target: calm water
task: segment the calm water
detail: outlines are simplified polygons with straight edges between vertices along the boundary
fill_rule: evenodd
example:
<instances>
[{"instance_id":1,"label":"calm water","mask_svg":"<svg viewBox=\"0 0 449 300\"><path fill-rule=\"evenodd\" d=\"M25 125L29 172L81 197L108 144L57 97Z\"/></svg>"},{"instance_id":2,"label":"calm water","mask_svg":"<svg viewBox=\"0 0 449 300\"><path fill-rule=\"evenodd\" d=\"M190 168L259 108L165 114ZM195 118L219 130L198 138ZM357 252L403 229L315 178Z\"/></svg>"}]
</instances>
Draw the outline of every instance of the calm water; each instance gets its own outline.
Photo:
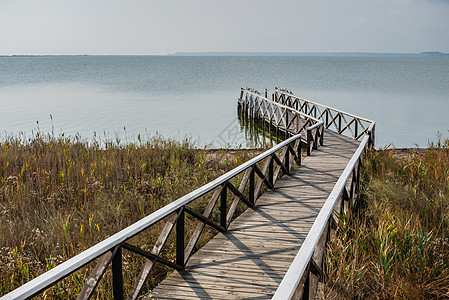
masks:
<instances>
[{"instance_id":1,"label":"calm water","mask_svg":"<svg viewBox=\"0 0 449 300\"><path fill-rule=\"evenodd\" d=\"M266 87L272 91L275 86L285 87L293 91L296 95L377 121L376 135L378 147L393 143L396 147L426 146L429 139L435 141L439 132L449 138L449 58L419 57L195 57L161 56L58 56L52 57L0 57L0 128L1 136L24 134L28 136L38 128L42 131L74 135L78 132L84 139L91 140L96 133L97 139L135 141L139 134L145 137L160 134L168 138L182 139L188 137L198 141L199 145L223 146L227 144L234 146L252 147L255 140L248 137L237 117L236 102L241 87L247 86L262 90Z\"/></svg>"}]
</instances>

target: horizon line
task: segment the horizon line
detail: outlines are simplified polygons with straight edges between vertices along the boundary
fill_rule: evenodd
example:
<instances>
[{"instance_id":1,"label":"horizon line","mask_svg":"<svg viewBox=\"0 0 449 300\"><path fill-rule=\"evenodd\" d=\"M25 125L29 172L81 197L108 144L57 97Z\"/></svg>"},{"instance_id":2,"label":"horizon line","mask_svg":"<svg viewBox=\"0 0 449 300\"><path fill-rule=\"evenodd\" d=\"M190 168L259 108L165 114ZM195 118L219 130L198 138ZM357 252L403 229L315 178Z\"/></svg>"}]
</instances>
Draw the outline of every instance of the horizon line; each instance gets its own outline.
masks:
<instances>
[{"instance_id":1,"label":"horizon line","mask_svg":"<svg viewBox=\"0 0 449 300\"><path fill-rule=\"evenodd\" d=\"M86 53L80 54L0 54L0 57L34 57L57 56L190 56L206 56L210 55L215 56L261 56L265 55L272 56L302 56L321 55L325 56L336 55L364 55L368 56L373 55L378 55L382 56L391 55L416 55L435 56L442 55L444 56L449 55L449 52L434 51L412 52L383 52L361 51L309 51L305 52L289 51L180 51L166 54L90 54Z\"/></svg>"}]
</instances>

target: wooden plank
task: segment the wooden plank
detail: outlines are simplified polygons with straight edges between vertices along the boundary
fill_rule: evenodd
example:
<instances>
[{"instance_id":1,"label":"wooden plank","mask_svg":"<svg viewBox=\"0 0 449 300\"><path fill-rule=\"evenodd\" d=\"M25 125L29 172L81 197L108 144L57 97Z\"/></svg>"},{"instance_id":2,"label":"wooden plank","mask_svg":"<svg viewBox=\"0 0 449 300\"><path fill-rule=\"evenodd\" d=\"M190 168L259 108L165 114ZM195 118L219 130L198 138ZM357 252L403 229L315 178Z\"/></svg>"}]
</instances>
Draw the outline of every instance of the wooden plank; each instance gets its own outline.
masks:
<instances>
[{"instance_id":1,"label":"wooden plank","mask_svg":"<svg viewBox=\"0 0 449 300\"><path fill-rule=\"evenodd\" d=\"M171 289L179 288L188 290L190 289L195 290L199 289L208 293L211 291L222 293L236 292L241 293L264 294L273 294L277 288L276 284L266 285L263 281L255 282L252 280L238 280L231 278L223 279L215 278L215 280L201 276L189 276L187 277L182 277L176 278L172 277L166 280L163 285Z\"/></svg>"},{"instance_id":2,"label":"wooden plank","mask_svg":"<svg viewBox=\"0 0 449 300\"><path fill-rule=\"evenodd\" d=\"M144 284L148 277L151 271L154 267L154 260L146 260L144 265L142 269L130 291L127 298L129 300L133 299L137 299L142 289ZM153 247L151 253L156 255L160 255L160 253L164 245L176 223L177 214L173 213L168 218L161 233Z\"/></svg>"},{"instance_id":3,"label":"wooden plank","mask_svg":"<svg viewBox=\"0 0 449 300\"><path fill-rule=\"evenodd\" d=\"M198 273L199 272L214 275L218 277L223 276L228 276L228 275L238 278L248 278L248 273L252 276L256 276L261 278L266 277L273 278L271 279L275 280L280 277L281 279L285 273L281 267L276 267L276 266L271 269L267 269L263 270L258 266L252 266L248 265L246 266L240 265L233 268L224 268L220 265L210 265L206 269L198 267L194 267L188 270L188 272Z\"/></svg>"},{"instance_id":4,"label":"wooden plank","mask_svg":"<svg viewBox=\"0 0 449 300\"><path fill-rule=\"evenodd\" d=\"M202 289L193 289L189 287L176 287L168 286L164 291L164 295L169 296L165 299L184 299L188 297L194 297L196 294L196 299L227 299L225 300L234 299L270 299L273 293L266 294L260 293L247 293L241 292L223 291L211 289L206 290ZM157 296L155 297L146 299L161 299L161 297ZM152 293L156 294L154 295L159 295L160 292L157 291Z\"/></svg>"},{"instance_id":5,"label":"wooden plank","mask_svg":"<svg viewBox=\"0 0 449 300\"><path fill-rule=\"evenodd\" d=\"M231 223L227 232L218 234L207 244L190 258L186 271L176 271L145 297L180 299L214 299L271 298L299 249L326 199L358 145L357 141L326 131L324 145L303 160L303 166L291 169L291 176L284 175L276 184L274 190L267 190L257 201L257 206L253 209L248 209Z\"/></svg>"},{"instance_id":6,"label":"wooden plank","mask_svg":"<svg viewBox=\"0 0 449 300\"><path fill-rule=\"evenodd\" d=\"M234 263L233 259L227 261L232 261L231 263L221 260L209 260L202 262L198 262L198 266L186 269L186 271L193 270L205 272L209 272L209 268L219 267L223 271L238 271L246 272L246 274L251 274L251 272L257 273L261 271L268 275L273 274L285 274L288 268L289 264L285 263L279 264L273 264L268 266L265 262L262 261L257 263L251 262Z\"/></svg>"},{"instance_id":7,"label":"wooden plank","mask_svg":"<svg viewBox=\"0 0 449 300\"><path fill-rule=\"evenodd\" d=\"M229 279L238 279L247 280L250 278L256 278L264 281L269 280L278 283L283 279L284 272L272 270L266 270L264 271L259 268L251 268L229 269L224 269L220 267L208 267L207 271L200 269L189 269L189 273L194 274L204 274L211 277ZM250 274L252 276L247 276Z\"/></svg>"},{"instance_id":8,"label":"wooden plank","mask_svg":"<svg viewBox=\"0 0 449 300\"><path fill-rule=\"evenodd\" d=\"M235 251L225 251L219 252L219 250L215 251L205 251L200 254L209 256L200 259L196 258L192 258L192 263L195 262L196 264L203 263L215 262L217 264L232 264L237 263L242 265L247 263L251 265L254 264L259 265L257 264L261 263L266 260L271 260L288 261L292 260L291 254L298 252L299 246L297 245L291 245L290 248L276 254L277 249L273 248L269 249L263 249L259 251L249 251L236 253ZM280 264L284 266L284 263Z\"/></svg>"},{"instance_id":9,"label":"wooden plank","mask_svg":"<svg viewBox=\"0 0 449 300\"><path fill-rule=\"evenodd\" d=\"M298 240L299 241L303 235L306 236L307 232L300 233L294 232L286 232L275 234L268 236L262 232L254 232L249 231L245 232L235 232L232 236L228 235L226 242L215 241L211 242L211 247L217 247L222 248L228 245L238 251L238 247L242 248L246 246L247 247L251 245L256 245L260 247L264 247L268 248L273 246L277 248L282 248L278 243L273 240L274 238L285 239L289 239L294 241ZM271 239L273 242L269 243ZM266 238L263 237L266 236Z\"/></svg>"},{"instance_id":10,"label":"wooden plank","mask_svg":"<svg viewBox=\"0 0 449 300\"><path fill-rule=\"evenodd\" d=\"M290 252L296 252L301 246L297 244L292 244L288 248L280 250L274 248L268 249L261 249L258 251L254 251L249 249L244 251L237 252L233 249L211 249L200 254L205 255L212 256L213 260L217 261L221 259L232 259L242 261L248 260L249 261L253 259L253 258L274 259L284 260L285 259L289 260L291 256Z\"/></svg>"},{"instance_id":11,"label":"wooden plank","mask_svg":"<svg viewBox=\"0 0 449 300\"><path fill-rule=\"evenodd\" d=\"M205 275L197 274L189 274L189 276L179 277L171 277L167 279L163 285L192 287L196 286L207 287L212 288L218 290L228 290L260 293L264 290L268 290L268 292L272 292L269 290L276 290L278 283L274 282L268 282L265 280L259 280L249 277L242 279L219 277L213 277Z\"/></svg>"},{"instance_id":12,"label":"wooden plank","mask_svg":"<svg viewBox=\"0 0 449 300\"><path fill-rule=\"evenodd\" d=\"M103 255L90 275L80 293L77 297L77 300L83 300L90 299L106 269L112 261L113 253L110 251Z\"/></svg>"}]
</instances>

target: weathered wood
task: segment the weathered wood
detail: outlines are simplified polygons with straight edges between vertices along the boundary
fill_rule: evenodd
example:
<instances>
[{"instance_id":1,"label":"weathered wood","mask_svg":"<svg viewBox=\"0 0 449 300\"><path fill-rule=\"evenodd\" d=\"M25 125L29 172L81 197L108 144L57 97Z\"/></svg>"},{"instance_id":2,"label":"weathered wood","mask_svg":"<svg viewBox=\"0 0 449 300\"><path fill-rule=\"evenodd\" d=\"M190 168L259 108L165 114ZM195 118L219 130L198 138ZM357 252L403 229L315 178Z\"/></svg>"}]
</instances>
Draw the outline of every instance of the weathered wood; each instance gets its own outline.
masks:
<instances>
[{"instance_id":1,"label":"weathered wood","mask_svg":"<svg viewBox=\"0 0 449 300\"><path fill-rule=\"evenodd\" d=\"M262 189L264 183L269 189L273 189L273 184L271 179L270 181L270 176L272 176L272 168L270 173L269 171L268 174L268 179L266 176L267 172L271 165L271 169L272 167L272 156L270 156L265 162L265 163L261 171L256 167L256 172L260 178L259 179L256 186L254 194L255 199L258 199Z\"/></svg>"},{"instance_id":2,"label":"weathered wood","mask_svg":"<svg viewBox=\"0 0 449 300\"><path fill-rule=\"evenodd\" d=\"M156 260L161 263L164 264L169 267L177 270L181 270L182 266L176 264L161 257L146 251L136 246L127 243L123 243L122 246L123 248L140 255L148 259L152 260Z\"/></svg>"},{"instance_id":3,"label":"weathered wood","mask_svg":"<svg viewBox=\"0 0 449 300\"><path fill-rule=\"evenodd\" d=\"M176 263L180 266L184 266L185 258L184 260L185 242L185 207L179 209L178 213L178 217L176 223Z\"/></svg>"},{"instance_id":4,"label":"weathered wood","mask_svg":"<svg viewBox=\"0 0 449 300\"><path fill-rule=\"evenodd\" d=\"M320 208L323 195L335 181L341 169L341 162L347 161L347 153L351 153L349 142L339 135L333 134L333 144L338 146L323 149L320 161L304 166L299 177L292 170L294 160L300 160L299 146L304 138L296 135L205 185L173 202L27 283L6 296L12 299L31 298L108 252L114 252L111 257L105 256L96 267L79 297L85 298L90 296L110 263L112 261L113 293L116 299L123 299L123 283L121 250L125 248L148 259L129 295L134 300L138 295L143 283L157 261L179 270L184 268L205 225L209 225L223 231L230 227L225 244L215 245L217 257L225 260L219 266L231 270L261 270L271 278L275 277L273 272L283 272L290 252L294 252L304 239L304 234L310 227L311 221L319 210L319 224L323 224L323 214L330 215L333 207L341 206L343 212L350 208L358 191L360 160L356 172L353 158L350 163L353 169L350 180L347 169L343 173L346 183L339 182L331 192L332 208L326 203L325 213ZM324 128L332 128L339 134L348 134L356 141L363 136L362 147L358 149L355 155L361 155L360 149L374 146L374 122L322 105L296 97L288 91L276 89L271 101L257 92L242 89L238 105L245 115L269 123L269 129L287 137L307 130L308 151L323 146ZM245 212L234 224L243 221L240 231L237 225L229 225L240 199L250 207L254 206L264 184L271 189L282 173L291 176L290 183L260 201L261 206L250 217ZM147 252L126 242L131 238L176 212L176 219L167 223L151 252ZM309 250L301 261L307 270L306 275L298 275L308 288L313 284L315 274L321 276L320 267L314 263ZM176 223L176 264L159 257L162 247ZM188 204L214 190L217 196L211 201L203 214L188 208ZM184 214L185 210L200 221L185 249ZM315 250L319 248L316 238L320 230L314 223L303 247ZM217 201L220 196L220 226L208 220ZM242 297L233 289L229 292L210 290L211 295L219 297ZM248 176L237 189L229 181L244 170ZM231 208L227 210L227 189L235 195ZM204 264L200 261L199 266L213 268L219 263L215 260ZM264 159L269 161L260 171L256 164ZM333 216L324 222L334 224L340 221ZM202 290L194 290L195 295L209 295ZM307 287L303 295L314 297ZM289 218L293 211L301 218ZM248 197L242 192L250 185ZM181 296L170 290L169 295L176 297ZM340 190L341 195L335 196L335 190ZM260 177L255 185L255 173ZM280 158L275 154L282 148ZM261 275L262 281L270 280ZM254 288L244 286L245 291ZM257 294L262 298L269 295ZM298 281L294 279L295 290ZM273 162L277 163L275 171Z\"/></svg>"},{"instance_id":5,"label":"weathered wood","mask_svg":"<svg viewBox=\"0 0 449 300\"><path fill-rule=\"evenodd\" d=\"M341 173L357 147L358 142L348 138L326 131L326 144L312 155L304 159L302 167L290 169L291 175L278 180L273 190L268 190L259 198L255 207L247 210L230 224L227 232L220 233L191 257L185 271L175 272L153 290L152 295L174 297L210 298L215 299L254 297L259 298L271 298L305 238L323 204ZM286 147L279 157L272 158L277 163L272 177L277 178L282 170L278 163L285 164ZM271 162L266 162L261 171L262 175L269 173ZM320 269L321 260L316 258L317 265ZM309 284L314 285L314 278L310 277ZM249 181L249 170L245 175ZM325 247L320 244L320 251Z\"/></svg>"},{"instance_id":6,"label":"weathered wood","mask_svg":"<svg viewBox=\"0 0 449 300\"><path fill-rule=\"evenodd\" d=\"M114 299L122 300L124 296L123 293L123 281L122 260L122 248L119 246L117 246L114 254L112 258L112 275L113 295Z\"/></svg>"},{"instance_id":7,"label":"weathered wood","mask_svg":"<svg viewBox=\"0 0 449 300\"><path fill-rule=\"evenodd\" d=\"M339 207L339 201L343 204L344 200L347 196L346 187L352 172L361 156L365 151L369 140L369 136L365 136L342 172L331 192L319 213L307 237L295 258L276 292L272 299L296 299L297 293L303 293L303 298L308 299L310 294L311 264L313 264L313 256L315 251L327 228L330 220L335 221L334 217L334 210ZM305 276L306 278L304 285L300 285L301 279ZM341 211L345 211L343 205ZM374 123L369 126L372 128Z\"/></svg>"},{"instance_id":8,"label":"weathered wood","mask_svg":"<svg viewBox=\"0 0 449 300\"><path fill-rule=\"evenodd\" d=\"M92 272L89 277L86 281L86 283L77 298L79 300L86 299L84 300L90 299L95 289L107 268L111 262L112 258L115 253L109 251L103 255Z\"/></svg>"},{"instance_id":9,"label":"weathered wood","mask_svg":"<svg viewBox=\"0 0 449 300\"><path fill-rule=\"evenodd\" d=\"M186 247L185 252L185 259L186 259L185 263L187 263L187 261L190 257L199 238L205 227L206 223L207 222L202 222L197 224L195 229ZM203 211L203 216L207 219L209 218L217 202L220 195L221 191L220 189L216 189L204 212Z\"/></svg>"},{"instance_id":10,"label":"weathered wood","mask_svg":"<svg viewBox=\"0 0 449 300\"><path fill-rule=\"evenodd\" d=\"M226 222L228 226L231 222L241 198L240 196L235 196L233 202L232 202L227 215ZM248 168L245 172L242 179L239 187L238 190L242 194L246 186L251 175L251 168Z\"/></svg>"},{"instance_id":11,"label":"weathered wood","mask_svg":"<svg viewBox=\"0 0 449 300\"><path fill-rule=\"evenodd\" d=\"M129 300L133 299L137 299L142 289L145 282L154 266L156 259L151 260L147 260L144 265L141 271L129 293L127 299ZM173 212L168 218L161 233L158 238L151 252L153 254L159 256L161 251L174 227L177 218L177 214Z\"/></svg>"}]
</instances>

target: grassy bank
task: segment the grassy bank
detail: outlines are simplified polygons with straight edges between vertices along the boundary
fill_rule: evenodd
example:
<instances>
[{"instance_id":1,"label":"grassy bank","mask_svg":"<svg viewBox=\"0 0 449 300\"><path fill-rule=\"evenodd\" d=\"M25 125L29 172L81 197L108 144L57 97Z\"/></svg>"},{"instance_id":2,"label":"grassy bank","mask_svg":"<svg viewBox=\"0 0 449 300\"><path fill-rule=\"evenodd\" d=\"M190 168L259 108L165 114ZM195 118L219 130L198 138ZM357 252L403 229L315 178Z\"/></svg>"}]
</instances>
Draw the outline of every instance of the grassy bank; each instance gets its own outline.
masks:
<instances>
[{"instance_id":1,"label":"grassy bank","mask_svg":"<svg viewBox=\"0 0 449 300\"><path fill-rule=\"evenodd\" d=\"M330 245L326 260L329 278L326 283L325 292L325 299L412 299L449 298L449 139L432 145L427 149L413 149L405 151L389 150L380 150L369 153L363 162L362 179L362 201L364 205L357 214L350 216L343 216Z\"/></svg>"},{"instance_id":2,"label":"grassy bank","mask_svg":"<svg viewBox=\"0 0 449 300\"><path fill-rule=\"evenodd\" d=\"M212 151L195 149L194 144L187 140L180 142L155 138L135 144L105 143L102 147L97 143L88 143L77 137L57 137L37 135L25 141L15 138L10 138L0 144L0 296L5 294L46 271L176 199L201 186L253 156L255 152L235 151L230 155L224 150ZM51 298L57 296L63 298L79 290L88 274L87 270L78 272L46 295ZM150 285L166 275L168 269L160 268L150 281ZM125 256L125 264L140 265L140 261ZM150 233L147 239L155 241L158 233ZM125 279L136 276L134 274L125 274ZM107 293L96 297L108 298ZM108 290L107 281L104 291Z\"/></svg>"}]
</instances>

